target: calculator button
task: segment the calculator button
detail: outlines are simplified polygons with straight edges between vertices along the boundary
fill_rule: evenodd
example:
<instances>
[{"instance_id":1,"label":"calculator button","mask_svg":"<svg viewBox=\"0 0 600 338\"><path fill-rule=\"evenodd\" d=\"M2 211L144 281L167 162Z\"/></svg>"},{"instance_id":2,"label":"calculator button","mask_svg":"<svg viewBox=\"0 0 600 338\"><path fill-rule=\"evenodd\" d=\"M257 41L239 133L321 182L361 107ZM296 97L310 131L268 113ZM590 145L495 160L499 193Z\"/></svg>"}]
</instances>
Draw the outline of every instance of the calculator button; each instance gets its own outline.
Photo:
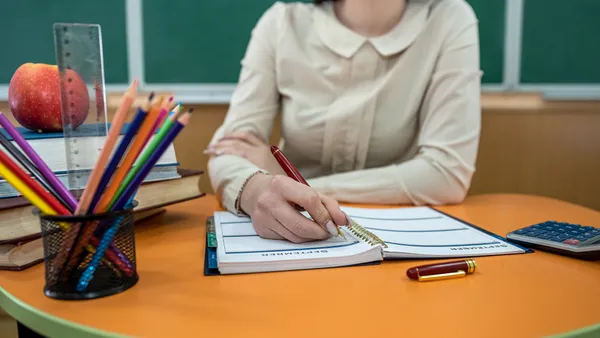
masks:
<instances>
[{"instance_id":1,"label":"calculator button","mask_svg":"<svg viewBox=\"0 0 600 338\"><path fill-rule=\"evenodd\" d=\"M563 242L563 243L572 245L576 245L580 243L580 241L576 239L570 238L572 239L568 239Z\"/></svg>"},{"instance_id":2,"label":"calculator button","mask_svg":"<svg viewBox=\"0 0 600 338\"><path fill-rule=\"evenodd\" d=\"M527 230L523 229L518 229L520 230L516 230L515 233L516 234L526 234L527 232Z\"/></svg>"},{"instance_id":3,"label":"calculator button","mask_svg":"<svg viewBox=\"0 0 600 338\"><path fill-rule=\"evenodd\" d=\"M556 242L562 242L567 239L568 239L568 236L554 236L556 237L551 237L550 240Z\"/></svg>"}]
</instances>

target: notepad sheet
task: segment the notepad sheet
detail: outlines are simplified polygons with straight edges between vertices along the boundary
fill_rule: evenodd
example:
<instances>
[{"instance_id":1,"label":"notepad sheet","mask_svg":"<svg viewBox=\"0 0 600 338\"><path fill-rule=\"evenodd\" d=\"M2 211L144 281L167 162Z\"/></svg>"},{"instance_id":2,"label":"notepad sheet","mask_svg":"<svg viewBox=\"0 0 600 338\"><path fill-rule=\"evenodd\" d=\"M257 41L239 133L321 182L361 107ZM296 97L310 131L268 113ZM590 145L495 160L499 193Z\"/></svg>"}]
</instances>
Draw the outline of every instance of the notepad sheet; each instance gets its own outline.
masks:
<instances>
[{"instance_id":1,"label":"notepad sheet","mask_svg":"<svg viewBox=\"0 0 600 338\"><path fill-rule=\"evenodd\" d=\"M516 253L525 253L523 249L508 242L498 236L494 236L444 214L430 207L418 207L383 209L368 209L343 207L342 209L356 222L376 235L384 241L389 248L384 248L384 257L389 258L448 257L458 257L496 255Z\"/></svg>"},{"instance_id":2,"label":"notepad sheet","mask_svg":"<svg viewBox=\"0 0 600 338\"><path fill-rule=\"evenodd\" d=\"M255 231L250 218L236 215L228 212L216 212L214 216L216 237L218 242L218 257L219 263L236 262L234 263L257 262L263 263L271 261L308 260L347 257L365 254L369 252L380 252L370 256L377 256L382 260L380 245L373 246L359 240L351 233L342 227L346 238L338 237L332 237L326 240L303 243L293 243L286 240L274 240L261 238Z\"/></svg>"}]
</instances>

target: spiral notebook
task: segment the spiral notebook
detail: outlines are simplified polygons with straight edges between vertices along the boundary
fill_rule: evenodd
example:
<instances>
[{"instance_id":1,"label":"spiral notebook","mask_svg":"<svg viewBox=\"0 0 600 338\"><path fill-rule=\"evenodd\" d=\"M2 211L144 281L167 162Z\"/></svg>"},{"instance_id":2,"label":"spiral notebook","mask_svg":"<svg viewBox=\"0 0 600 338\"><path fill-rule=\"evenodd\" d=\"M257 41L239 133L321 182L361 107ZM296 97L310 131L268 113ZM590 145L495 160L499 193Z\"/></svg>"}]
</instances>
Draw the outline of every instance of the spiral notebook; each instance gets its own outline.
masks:
<instances>
[{"instance_id":1,"label":"spiral notebook","mask_svg":"<svg viewBox=\"0 0 600 338\"><path fill-rule=\"evenodd\" d=\"M508 242L502 237L429 207L374 209L343 207L342 209L355 221L352 227L340 227L347 238L335 237L324 240L297 244L282 240L263 239L256 234L251 220L247 217L240 217L228 212L215 212L214 217L214 234L216 242L212 249L211 259L207 254L207 263L220 274L230 274L340 267L380 262L387 259L454 258L527 253L532 251Z\"/></svg>"}]
</instances>

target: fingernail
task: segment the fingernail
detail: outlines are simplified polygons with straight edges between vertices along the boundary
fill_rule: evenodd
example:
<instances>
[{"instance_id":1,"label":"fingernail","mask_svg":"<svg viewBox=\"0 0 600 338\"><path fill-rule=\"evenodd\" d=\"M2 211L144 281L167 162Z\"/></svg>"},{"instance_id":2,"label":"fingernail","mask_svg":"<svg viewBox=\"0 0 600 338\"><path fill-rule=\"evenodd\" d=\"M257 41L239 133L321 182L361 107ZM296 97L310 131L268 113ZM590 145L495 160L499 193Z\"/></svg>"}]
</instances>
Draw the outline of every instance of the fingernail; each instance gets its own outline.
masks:
<instances>
[{"instance_id":1,"label":"fingernail","mask_svg":"<svg viewBox=\"0 0 600 338\"><path fill-rule=\"evenodd\" d=\"M336 227L332 221L331 220L326 223L326 228L330 233L332 236L336 237L339 235Z\"/></svg>"},{"instance_id":2,"label":"fingernail","mask_svg":"<svg viewBox=\"0 0 600 338\"><path fill-rule=\"evenodd\" d=\"M350 218L347 214L346 212L343 212L346 217L347 222L346 224L347 226L351 226L352 224L352 222Z\"/></svg>"}]
</instances>

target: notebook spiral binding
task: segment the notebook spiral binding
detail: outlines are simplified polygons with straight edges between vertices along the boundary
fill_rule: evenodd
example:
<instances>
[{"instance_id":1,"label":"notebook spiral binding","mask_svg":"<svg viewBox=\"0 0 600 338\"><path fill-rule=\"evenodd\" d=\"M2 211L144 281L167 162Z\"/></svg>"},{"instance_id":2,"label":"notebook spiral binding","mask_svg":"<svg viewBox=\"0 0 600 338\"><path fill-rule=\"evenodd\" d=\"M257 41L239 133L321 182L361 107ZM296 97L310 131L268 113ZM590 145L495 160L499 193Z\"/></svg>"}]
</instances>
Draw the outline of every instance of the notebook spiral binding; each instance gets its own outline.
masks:
<instances>
[{"instance_id":1,"label":"notebook spiral binding","mask_svg":"<svg viewBox=\"0 0 600 338\"><path fill-rule=\"evenodd\" d=\"M383 240L382 240L377 236L360 225L353 220L351 220L352 224L351 227L346 228L360 239L368 243L368 244L375 245L379 244L386 248L388 247Z\"/></svg>"}]
</instances>

